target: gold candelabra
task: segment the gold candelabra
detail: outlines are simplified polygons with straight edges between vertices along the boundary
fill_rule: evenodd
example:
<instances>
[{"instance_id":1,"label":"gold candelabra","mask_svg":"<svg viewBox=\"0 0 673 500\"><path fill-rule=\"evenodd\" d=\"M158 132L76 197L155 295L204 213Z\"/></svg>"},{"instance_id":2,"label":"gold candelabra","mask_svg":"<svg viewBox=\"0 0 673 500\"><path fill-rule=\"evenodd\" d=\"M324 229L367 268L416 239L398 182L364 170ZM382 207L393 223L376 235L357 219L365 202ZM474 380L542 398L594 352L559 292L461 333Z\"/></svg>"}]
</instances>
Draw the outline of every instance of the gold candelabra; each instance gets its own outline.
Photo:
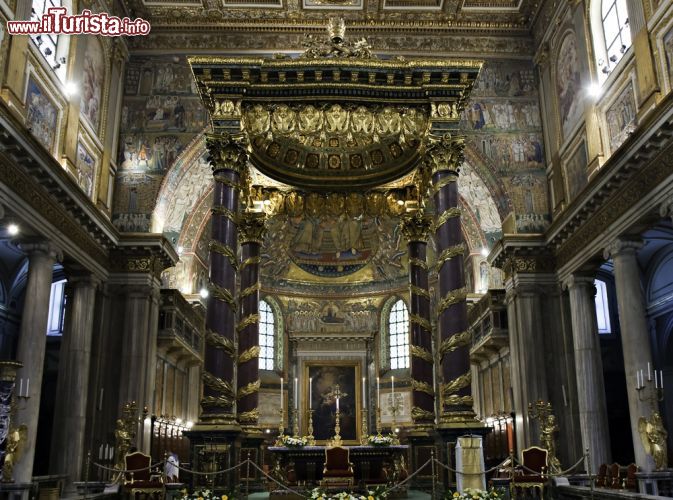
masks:
<instances>
[{"instance_id":1,"label":"gold candelabra","mask_svg":"<svg viewBox=\"0 0 673 500\"><path fill-rule=\"evenodd\" d=\"M308 413L308 428L307 445L312 446L316 445L315 444L315 439L313 435L313 421L312 416L313 410L309 408Z\"/></svg>"},{"instance_id":2,"label":"gold candelabra","mask_svg":"<svg viewBox=\"0 0 673 500\"><path fill-rule=\"evenodd\" d=\"M343 442L342 443L342 438L340 434L340 413L339 409L337 409L335 415L335 434L331 444L333 446L342 446Z\"/></svg>"},{"instance_id":3,"label":"gold candelabra","mask_svg":"<svg viewBox=\"0 0 673 500\"><path fill-rule=\"evenodd\" d=\"M298 413L297 408L293 409L293 437L299 437L299 428L298 417Z\"/></svg>"},{"instance_id":4,"label":"gold candelabra","mask_svg":"<svg viewBox=\"0 0 673 500\"><path fill-rule=\"evenodd\" d=\"M361 437L360 441L361 445L365 446L369 443L368 438L369 438L368 433L367 410L363 408L361 411L362 413L362 430Z\"/></svg>"},{"instance_id":5,"label":"gold candelabra","mask_svg":"<svg viewBox=\"0 0 673 500\"><path fill-rule=\"evenodd\" d=\"M398 405L398 400L395 398L390 405L390 410L392 414L392 420L391 433L390 433L392 440L392 444L396 445L400 445L399 439L397 435L396 428L396 415L401 408L401 401Z\"/></svg>"},{"instance_id":6,"label":"gold candelabra","mask_svg":"<svg viewBox=\"0 0 673 500\"><path fill-rule=\"evenodd\" d=\"M284 412L282 407L279 411L280 417L278 429L278 435L277 439L275 443L275 446L283 446L284 426Z\"/></svg>"}]
</instances>

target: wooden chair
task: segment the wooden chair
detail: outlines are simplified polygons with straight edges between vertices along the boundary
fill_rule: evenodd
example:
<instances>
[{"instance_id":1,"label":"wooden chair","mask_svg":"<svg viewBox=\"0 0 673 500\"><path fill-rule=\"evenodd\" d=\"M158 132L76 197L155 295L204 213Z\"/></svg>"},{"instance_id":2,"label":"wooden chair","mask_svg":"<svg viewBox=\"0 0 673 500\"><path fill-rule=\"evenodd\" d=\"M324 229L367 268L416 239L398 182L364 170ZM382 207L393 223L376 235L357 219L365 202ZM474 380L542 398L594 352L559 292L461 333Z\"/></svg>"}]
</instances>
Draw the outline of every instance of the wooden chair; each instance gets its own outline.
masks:
<instances>
[{"instance_id":1,"label":"wooden chair","mask_svg":"<svg viewBox=\"0 0 673 500\"><path fill-rule=\"evenodd\" d=\"M328 488L352 488L354 477L353 466L349 459L350 450L342 447L325 448L325 462L323 474L322 486Z\"/></svg>"},{"instance_id":2,"label":"wooden chair","mask_svg":"<svg viewBox=\"0 0 673 500\"><path fill-rule=\"evenodd\" d=\"M160 474L154 473L150 470L151 460L151 456L138 452L125 455L124 459L126 472L124 479L124 492L134 499L138 496L148 498L150 497L160 499L164 498L164 486Z\"/></svg>"},{"instance_id":3,"label":"wooden chair","mask_svg":"<svg viewBox=\"0 0 673 500\"><path fill-rule=\"evenodd\" d=\"M526 489L539 490L540 498L544 498L544 486L547 479L546 475L548 464L547 465L548 455L547 450L539 447L533 446L522 451L522 463L523 467L519 467L514 470L512 479L510 485L510 493L512 498L516 497L518 489Z\"/></svg>"},{"instance_id":4,"label":"wooden chair","mask_svg":"<svg viewBox=\"0 0 673 500\"><path fill-rule=\"evenodd\" d=\"M606 464L601 464L599 467L598 473L596 477L595 483L596 487L601 488L606 488L606 483L608 476L608 468Z\"/></svg>"},{"instance_id":5,"label":"wooden chair","mask_svg":"<svg viewBox=\"0 0 673 500\"><path fill-rule=\"evenodd\" d=\"M622 485L621 476L621 467L618 463L614 463L610 465L610 481L606 486L613 489L621 489Z\"/></svg>"}]
</instances>

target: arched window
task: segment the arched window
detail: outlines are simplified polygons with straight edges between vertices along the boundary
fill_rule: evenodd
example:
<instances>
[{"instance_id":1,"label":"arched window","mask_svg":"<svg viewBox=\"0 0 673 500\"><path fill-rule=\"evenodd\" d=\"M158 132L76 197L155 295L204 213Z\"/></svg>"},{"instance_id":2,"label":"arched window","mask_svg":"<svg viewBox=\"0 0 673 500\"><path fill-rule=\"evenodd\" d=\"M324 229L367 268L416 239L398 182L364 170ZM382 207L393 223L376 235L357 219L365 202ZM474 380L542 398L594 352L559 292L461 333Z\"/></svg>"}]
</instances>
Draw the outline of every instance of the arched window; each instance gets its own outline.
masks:
<instances>
[{"instance_id":1,"label":"arched window","mask_svg":"<svg viewBox=\"0 0 673 500\"><path fill-rule=\"evenodd\" d=\"M409 317L407 307L403 300L399 299L391 308L388 320L389 349L390 369L409 368Z\"/></svg>"},{"instance_id":2,"label":"arched window","mask_svg":"<svg viewBox=\"0 0 673 500\"><path fill-rule=\"evenodd\" d=\"M274 370L274 355L275 333L275 319L273 310L269 304L262 299L259 303L259 313L260 317L259 328L259 344L261 349L259 359L259 368L265 370Z\"/></svg>"},{"instance_id":3,"label":"arched window","mask_svg":"<svg viewBox=\"0 0 673 500\"><path fill-rule=\"evenodd\" d=\"M595 5L592 10L592 24L594 32L594 48L596 55L598 68L601 81L605 79L618 63L632 44L626 0L596 0Z\"/></svg>"},{"instance_id":4,"label":"arched window","mask_svg":"<svg viewBox=\"0 0 673 500\"><path fill-rule=\"evenodd\" d=\"M61 81L65 80L66 58L68 49L67 36L61 37L57 34L51 33L43 33L41 34L32 34L31 38L37 47L40 53L44 59L55 72ZM69 7L61 0L32 0L31 21L40 21L43 15L47 14L49 9L53 7Z\"/></svg>"}]
</instances>

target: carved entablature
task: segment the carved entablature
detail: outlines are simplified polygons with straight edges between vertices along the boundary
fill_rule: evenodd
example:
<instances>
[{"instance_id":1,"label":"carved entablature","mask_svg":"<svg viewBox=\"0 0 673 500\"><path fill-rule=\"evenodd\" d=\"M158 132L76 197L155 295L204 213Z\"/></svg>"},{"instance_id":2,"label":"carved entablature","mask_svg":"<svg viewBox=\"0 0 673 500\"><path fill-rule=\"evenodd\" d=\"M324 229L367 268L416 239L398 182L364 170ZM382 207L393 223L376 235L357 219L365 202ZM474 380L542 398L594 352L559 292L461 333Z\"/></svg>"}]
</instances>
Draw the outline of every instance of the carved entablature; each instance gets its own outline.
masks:
<instances>
[{"instance_id":1,"label":"carved entablature","mask_svg":"<svg viewBox=\"0 0 673 500\"><path fill-rule=\"evenodd\" d=\"M492 265L503 270L506 278L510 278L518 274L550 273L556 271L556 257L547 250L544 239L540 236L530 237L518 235L505 235L496 245L492 251L490 260Z\"/></svg>"},{"instance_id":2,"label":"carved entablature","mask_svg":"<svg viewBox=\"0 0 673 500\"><path fill-rule=\"evenodd\" d=\"M364 190L399 179L422 163L428 134L442 135L457 130L462 109L482 65L482 61L431 59L379 59L372 54L365 40L352 43L344 41L344 22L331 21L327 41L308 40L306 52L300 58L193 57L189 60L203 100L210 112L214 133L242 133L247 136L250 160L261 172L277 181L308 190Z\"/></svg>"}]
</instances>

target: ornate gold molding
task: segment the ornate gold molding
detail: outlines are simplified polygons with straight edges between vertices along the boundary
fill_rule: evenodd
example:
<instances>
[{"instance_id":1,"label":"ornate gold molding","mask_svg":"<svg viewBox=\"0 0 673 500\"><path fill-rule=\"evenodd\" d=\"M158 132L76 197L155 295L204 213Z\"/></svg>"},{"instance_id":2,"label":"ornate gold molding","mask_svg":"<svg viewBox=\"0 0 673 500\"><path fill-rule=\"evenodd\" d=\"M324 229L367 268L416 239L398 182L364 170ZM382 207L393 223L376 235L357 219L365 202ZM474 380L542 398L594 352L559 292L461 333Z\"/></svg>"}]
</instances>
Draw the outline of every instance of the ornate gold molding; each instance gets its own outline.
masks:
<instances>
[{"instance_id":1,"label":"ornate gold molding","mask_svg":"<svg viewBox=\"0 0 673 500\"><path fill-rule=\"evenodd\" d=\"M472 378L471 372L467 372L446 383L442 385L442 393L445 395L449 395L458 391L463 388L467 387L471 384Z\"/></svg>"},{"instance_id":2,"label":"ornate gold molding","mask_svg":"<svg viewBox=\"0 0 673 500\"><path fill-rule=\"evenodd\" d=\"M236 301L234 297L231 292L227 289L215 284L211 282L209 284L209 289L212 296L217 300L225 302L232 310L236 311L237 307Z\"/></svg>"},{"instance_id":3,"label":"ornate gold molding","mask_svg":"<svg viewBox=\"0 0 673 500\"><path fill-rule=\"evenodd\" d=\"M410 349L411 349L411 355L418 358L422 359L431 364L434 362L432 354L424 348L416 345L412 345Z\"/></svg>"},{"instance_id":4,"label":"ornate gold molding","mask_svg":"<svg viewBox=\"0 0 673 500\"><path fill-rule=\"evenodd\" d=\"M465 141L464 137L453 136L449 132L441 136L431 135L427 139L426 160L426 164L431 170L433 174L439 172L448 172L457 175L464 160L464 155Z\"/></svg>"},{"instance_id":5,"label":"ornate gold molding","mask_svg":"<svg viewBox=\"0 0 673 500\"><path fill-rule=\"evenodd\" d=\"M240 321L236 327L236 331L239 333L249 326L258 323L260 319L260 315L257 313L253 314L250 314Z\"/></svg>"},{"instance_id":6,"label":"ornate gold molding","mask_svg":"<svg viewBox=\"0 0 673 500\"><path fill-rule=\"evenodd\" d=\"M437 257L437 261L435 265L436 272L440 271L444 263L450 260L455 257L464 255L466 249L465 245L461 243L457 245L451 246L443 250L439 256Z\"/></svg>"},{"instance_id":7,"label":"ornate gold molding","mask_svg":"<svg viewBox=\"0 0 673 500\"><path fill-rule=\"evenodd\" d=\"M429 300L430 300L430 294L428 290L423 288L421 288L415 285L410 284L409 287L411 293L417 295L421 296Z\"/></svg>"},{"instance_id":8,"label":"ornate gold molding","mask_svg":"<svg viewBox=\"0 0 673 500\"><path fill-rule=\"evenodd\" d=\"M431 332L431 326L430 322L426 319L416 314L411 313L409 316L410 323L419 325L420 327L429 332Z\"/></svg>"},{"instance_id":9,"label":"ornate gold molding","mask_svg":"<svg viewBox=\"0 0 673 500\"><path fill-rule=\"evenodd\" d=\"M461 347L465 346L470 344L471 339L471 335L469 331L464 331L454 334L448 338L443 340L440 346L439 350L440 358L443 358L446 354L454 351Z\"/></svg>"},{"instance_id":10,"label":"ornate gold molding","mask_svg":"<svg viewBox=\"0 0 673 500\"><path fill-rule=\"evenodd\" d=\"M426 393L429 395L434 397L435 394L432 386L426 382L420 381L411 378L411 385L413 391L418 391Z\"/></svg>"},{"instance_id":11,"label":"ornate gold molding","mask_svg":"<svg viewBox=\"0 0 673 500\"><path fill-rule=\"evenodd\" d=\"M233 403L234 390L230 382L224 380L214 375L207 371L204 371L202 377L203 382L205 386L214 391L220 393L219 397L227 400L229 405Z\"/></svg>"},{"instance_id":12,"label":"ornate gold molding","mask_svg":"<svg viewBox=\"0 0 673 500\"><path fill-rule=\"evenodd\" d=\"M265 229L265 217L264 213L250 212L245 212L240 215L238 228L239 234L239 244L253 243L257 243L261 245L263 242L263 237Z\"/></svg>"},{"instance_id":13,"label":"ornate gold molding","mask_svg":"<svg viewBox=\"0 0 673 500\"><path fill-rule=\"evenodd\" d=\"M435 413L420 408L415 406L411 410L412 419L415 421L434 421L435 417Z\"/></svg>"},{"instance_id":14,"label":"ornate gold molding","mask_svg":"<svg viewBox=\"0 0 673 500\"><path fill-rule=\"evenodd\" d=\"M441 315L447 308L455 304L466 300L467 296L467 289L464 287L449 291L440 301L437 307L437 316Z\"/></svg>"},{"instance_id":15,"label":"ornate gold molding","mask_svg":"<svg viewBox=\"0 0 673 500\"><path fill-rule=\"evenodd\" d=\"M235 345L233 341L221 335L210 329L206 329L206 333L205 338L207 344L213 347L224 351L231 356L233 356L235 352Z\"/></svg>"},{"instance_id":16,"label":"ornate gold molding","mask_svg":"<svg viewBox=\"0 0 673 500\"><path fill-rule=\"evenodd\" d=\"M261 347L258 345L256 345L251 347L239 355L238 363L243 364L251 360L258 358L261 350Z\"/></svg>"},{"instance_id":17,"label":"ornate gold molding","mask_svg":"<svg viewBox=\"0 0 673 500\"><path fill-rule=\"evenodd\" d=\"M237 418L240 423L245 424L255 424L258 422L260 414L259 410L255 407L254 409L246 412L242 412L238 414Z\"/></svg>"},{"instance_id":18,"label":"ornate gold molding","mask_svg":"<svg viewBox=\"0 0 673 500\"><path fill-rule=\"evenodd\" d=\"M234 251L229 247L220 242L215 240L211 240L209 244L209 250L220 254L227 258L232 267L235 269L237 268L237 259Z\"/></svg>"},{"instance_id":19,"label":"ornate gold molding","mask_svg":"<svg viewBox=\"0 0 673 500\"><path fill-rule=\"evenodd\" d=\"M261 290L261 286L259 280L258 282L248 287L241 292L239 296L239 301L250 295L252 295L260 291Z\"/></svg>"},{"instance_id":20,"label":"ornate gold molding","mask_svg":"<svg viewBox=\"0 0 673 500\"><path fill-rule=\"evenodd\" d=\"M238 391L237 399L242 399L242 398L255 393L259 391L262 382L258 379L256 382L252 382L241 388Z\"/></svg>"},{"instance_id":21,"label":"ornate gold molding","mask_svg":"<svg viewBox=\"0 0 673 500\"><path fill-rule=\"evenodd\" d=\"M428 265L426 261L418 259L418 258L411 257L408 259L410 267L411 266L417 266L427 271L428 269Z\"/></svg>"}]
</instances>

